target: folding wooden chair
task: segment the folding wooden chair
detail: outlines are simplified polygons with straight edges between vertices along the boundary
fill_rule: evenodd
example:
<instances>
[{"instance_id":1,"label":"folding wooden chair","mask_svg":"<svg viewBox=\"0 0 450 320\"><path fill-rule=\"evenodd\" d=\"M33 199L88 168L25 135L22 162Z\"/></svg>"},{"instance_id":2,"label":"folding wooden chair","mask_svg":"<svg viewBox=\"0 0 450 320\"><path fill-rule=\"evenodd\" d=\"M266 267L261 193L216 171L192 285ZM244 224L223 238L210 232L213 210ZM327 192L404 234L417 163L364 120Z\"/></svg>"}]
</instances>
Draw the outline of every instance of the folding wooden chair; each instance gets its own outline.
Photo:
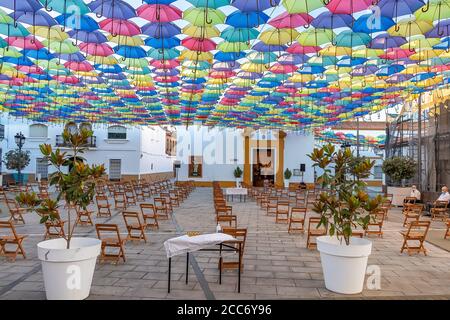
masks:
<instances>
[{"instance_id":1,"label":"folding wooden chair","mask_svg":"<svg viewBox=\"0 0 450 320\"><path fill-rule=\"evenodd\" d=\"M389 209L390 210L392 206L392 200L387 199L383 201L380 207L380 208L385 210L385 220L388 220Z\"/></svg>"},{"instance_id":2,"label":"folding wooden chair","mask_svg":"<svg viewBox=\"0 0 450 320\"><path fill-rule=\"evenodd\" d=\"M147 203L141 203L140 206L142 217L143 215L144 222L147 228L150 227L154 228L159 229L158 219L157 218L157 214L155 213L155 209L153 204ZM150 219L153 222L149 222Z\"/></svg>"},{"instance_id":3,"label":"folding wooden chair","mask_svg":"<svg viewBox=\"0 0 450 320\"><path fill-rule=\"evenodd\" d=\"M440 200L436 201L435 202L432 209L431 207L431 219L434 220L438 220L445 221L448 217L448 202L446 201L438 201Z\"/></svg>"},{"instance_id":4,"label":"folding wooden chair","mask_svg":"<svg viewBox=\"0 0 450 320\"><path fill-rule=\"evenodd\" d=\"M57 213L57 218L53 220L47 220L44 225L46 229L44 235L44 240L50 239L57 238L65 237L65 233L64 229L65 221L63 221L59 215L59 213Z\"/></svg>"},{"instance_id":5,"label":"folding wooden chair","mask_svg":"<svg viewBox=\"0 0 450 320\"><path fill-rule=\"evenodd\" d=\"M127 211L123 211L122 213L128 234L126 240L137 241L144 240L144 242L148 242L144 231L146 227L145 223L146 222L142 223L140 218L138 212Z\"/></svg>"},{"instance_id":6,"label":"folding wooden chair","mask_svg":"<svg viewBox=\"0 0 450 320\"><path fill-rule=\"evenodd\" d=\"M401 233L404 239L402 247L400 252L402 253L406 249L409 255L411 255L411 252L416 252L418 253L423 252L425 256L427 255L426 250L423 244L426 238L430 225L430 221L411 221L407 230L402 232ZM419 244L415 246L411 246L409 242L414 242Z\"/></svg>"},{"instance_id":7,"label":"folding wooden chair","mask_svg":"<svg viewBox=\"0 0 450 320\"><path fill-rule=\"evenodd\" d=\"M155 212L158 218L167 219L169 219L169 212L168 212L165 198L163 198L157 197L159 198L154 198L154 206Z\"/></svg>"},{"instance_id":8,"label":"folding wooden chair","mask_svg":"<svg viewBox=\"0 0 450 320\"><path fill-rule=\"evenodd\" d=\"M136 196L131 185L127 184L126 186L125 184L125 194L127 206L134 206L138 203L137 202Z\"/></svg>"},{"instance_id":9,"label":"folding wooden chair","mask_svg":"<svg viewBox=\"0 0 450 320\"><path fill-rule=\"evenodd\" d=\"M126 262L124 246L125 239L121 239L120 233L117 224L97 224L95 225L98 238L101 240L101 254L99 259L100 263L108 260L117 263L123 258L123 262ZM111 250L108 253L108 249Z\"/></svg>"},{"instance_id":10,"label":"folding wooden chair","mask_svg":"<svg viewBox=\"0 0 450 320\"><path fill-rule=\"evenodd\" d=\"M227 228L225 227L221 229L223 233L233 236L237 240L227 241L223 243L229 245L237 249L240 245L241 264L239 266L239 260L235 261L237 260L224 261L221 253L220 257L219 264L219 269L222 271L226 269L236 269L240 268L242 273L243 269L243 259L245 244L247 236L247 228ZM238 258L239 259L239 255L236 255Z\"/></svg>"},{"instance_id":11,"label":"folding wooden chair","mask_svg":"<svg viewBox=\"0 0 450 320\"><path fill-rule=\"evenodd\" d=\"M326 227L322 225L323 226L317 227L317 226L321 220L321 218L317 217L310 217L308 223L308 230L307 237L306 248L310 249L314 249L317 247L317 243L313 240L319 236L323 236L327 235L327 231Z\"/></svg>"},{"instance_id":12,"label":"folding wooden chair","mask_svg":"<svg viewBox=\"0 0 450 320\"><path fill-rule=\"evenodd\" d=\"M447 226L446 232L444 236L444 239L448 239L446 238L450 236L450 219L448 219L446 223L446 228Z\"/></svg>"},{"instance_id":13,"label":"folding wooden chair","mask_svg":"<svg viewBox=\"0 0 450 320\"><path fill-rule=\"evenodd\" d=\"M111 213L109 201L107 196L102 196L98 195L97 197L96 195L97 213L97 217L103 217L103 216L107 217L111 217Z\"/></svg>"},{"instance_id":14,"label":"folding wooden chair","mask_svg":"<svg viewBox=\"0 0 450 320\"><path fill-rule=\"evenodd\" d=\"M134 183L136 184L133 184L133 193L134 191L136 201L145 201L145 198L143 190L142 185L138 183Z\"/></svg>"},{"instance_id":15,"label":"folding wooden chair","mask_svg":"<svg viewBox=\"0 0 450 320\"><path fill-rule=\"evenodd\" d=\"M180 204L177 192L175 190L171 190L169 193L172 207L178 207Z\"/></svg>"},{"instance_id":16,"label":"folding wooden chair","mask_svg":"<svg viewBox=\"0 0 450 320\"><path fill-rule=\"evenodd\" d=\"M22 243L26 236L22 235L17 235L14 225L9 221L0 221L0 256L3 255L12 261L15 261L18 254L23 256L24 260L26 258L25 252L23 248ZM15 249L6 248L8 247L12 247Z\"/></svg>"},{"instance_id":17,"label":"folding wooden chair","mask_svg":"<svg viewBox=\"0 0 450 320\"><path fill-rule=\"evenodd\" d=\"M267 198L266 213L267 215L271 214L275 214L276 215L277 208L278 202L278 197L269 197Z\"/></svg>"},{"instance_id":18,"label":"folding wooden chair","mask_svg":"<svg viewBox=\"0 0 450 320\"><path fill-rule=\"evenodd\" d=\"M298 190L295 195L295 203L296 207L305 207L306 209L307 201L307 192L304 190Z\"/></svg>"},{"instance_id":19,"label":"folding wooden chair","mask_svg":"<svg viewBox=\"0 0 450 320\"><path fill-rule=\"evenodd\" d=\"M289 219L289 208L290 206L289 201L282 200L284 201L278 201L277 204L276 213L276 217L275 221L276 223L280 222L284 222L288 223ZM285 217L283 218L280 217Z\"/></svg>"},{"instance_id":20,"label":"folding wooden chair","mask_svg":"<svg viewBox=\"0 0 450 320\"><path fill-rule=\"evenodd\" d=\"M421 217L424 206L423 204L414 204L407 203L404 207L403 214L404 216L403 227L406 227L411 221L419 221L420 217Z\"/></svg>"},{"instance_id":21,"label":"folding wooden chair","mask_svg":"<svg viewBox=\"0 0 450 320\"><path fill-rule=\"evenodd\" d=\"M166 192L162 192L164 193L160 193L160 198L164 198L165 200L166 205L167 209L167 212L171 214L172 212L173 214L173 207L172 207L170 194Z\"/></svg>"},{"instance_id":22,"label":"folding wooden chair","mask_svg":"<svg viewBox=\"0 0 450 320\"><path fill-rule=\"evenodd\" d=\"M150 186L148 182L143 182L141 185L143 195L144 199L144 201L147 199L151 198L151 193Z\"/></svg>"},{"instance_id":23,"label":"folding wooden chair","mask_svg":"<svg viewBox=\"0 0 450 320\"><path fill-rule=\"evenodd\" d=\"M77 206L75 209L77 214L77 218L75 222L75 225L80 225L85 226L89 225L93 226L94 225L91 218L92 211L86 209L86 210Z\"/></svg>"},{"instance_id":24,"label":"folding wooden chair","mask_svg":"<svg viewBox=\"0 0 450 320\"><path fill-rule=\"evenodd\" d=\"M304 232L304 227L306 216L307 208L293 207L290 214L289 221L288 232L297 231ZM299 227L295 227L296 223L302 225Z\"/></svg>"},{"instance_id":25,"label":"folding wooden chair","mask_svg":"<svg viewBox=\"0 0 450 320\"><path fill-rule=\"evenodd\" d=\"M403 201L403 204L407 204L407 203L411 204L415 204L417 200L415 197L405 197Z\"/></svg>"},{"instance_id":26,"label":"folding wooden chair","mask_svg":"<svg viewBox=\"0 0 450 320\"><path fill-rule=\"evenodd\" d=\"M10 213L10 216L9 221L14 223L18 223L20 222L25 225L25 221L22 215L24 212L25 214L27 210L28 209L19 207L19 206L15 199L10 199L6 198L6 203Z\"/></svg>"},{"instance_id":27,"label":"folding wooden chair","mask_svg":"<svg viewBox=\"0 0 450 320\"><path fill-rule=\"evenodd\" d=\"M127 199L125 193L120 191L115 191L114 194L115 209L119 209L126 210L127 206Z\"/></svg>"},{"instance_id":28,"label":"folding wooden chair","mask_svg":"<svg viewBox=\"0 0 450 320\"><path fill-rule=\"evenodd\" d=\"M393 194L390 194L386 193L385 196L386 199L390 201L391 204L393 199Z\"/></svg>"},{"instance_id":29,"label":"folding wooden chair","mask_svg":"<svg viewBox=\"0 0 450 320\"><path fill-rule=\"evenodd\" d=\"M375 210L376 211L370 213L370 220L365 230L365 234L366 236L371 235L377 235L382 238L383 234L383 233L382 229L385 218L385 209L381 209Z\"/></svg>"}]
</instances>

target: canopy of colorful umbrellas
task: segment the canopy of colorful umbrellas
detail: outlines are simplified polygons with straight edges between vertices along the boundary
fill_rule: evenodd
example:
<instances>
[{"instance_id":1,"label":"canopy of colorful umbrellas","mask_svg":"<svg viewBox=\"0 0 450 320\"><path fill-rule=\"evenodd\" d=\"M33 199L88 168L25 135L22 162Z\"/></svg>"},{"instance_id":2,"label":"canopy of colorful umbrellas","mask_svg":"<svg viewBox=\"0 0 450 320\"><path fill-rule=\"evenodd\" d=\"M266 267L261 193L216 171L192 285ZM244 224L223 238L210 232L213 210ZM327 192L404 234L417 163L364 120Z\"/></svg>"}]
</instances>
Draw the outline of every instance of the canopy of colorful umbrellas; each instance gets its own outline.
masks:
<instances>
[{"instance_id":1,"label":"canopy of colorful umbrellas","mask_svg":"<svg viewBox=\"0 0 450 320\"><path fill-rule=\"evenodd\" d=\"M355 147L358 143L362 146L367 146L380 148L384 147L385 143L385 135L372 136L364 135L359 135L359 142L356 134L350 133L337 132L330 130L323 130L315 129L315 139L321 142L330 142L336 144L349 144Z\"/></svg>"},{"instance_id":2,"label":"canopy of colorful umbrellas","mask_svg":"<svg viewBox=\"0 0 450 320\"><path fill-rule=\"evenodd\" d=\"M24 117L35 121L56 122L65 120L122 123L134 125L155 124L159 125L196 123L212 126L267 128L281 128L293 130L329 127L346 119L363 116L400 103L409 96L447 86L450 72L450 0L309 0L50 0L0 0L0 109L14 117Z\"/></svg>"}]
</instances>

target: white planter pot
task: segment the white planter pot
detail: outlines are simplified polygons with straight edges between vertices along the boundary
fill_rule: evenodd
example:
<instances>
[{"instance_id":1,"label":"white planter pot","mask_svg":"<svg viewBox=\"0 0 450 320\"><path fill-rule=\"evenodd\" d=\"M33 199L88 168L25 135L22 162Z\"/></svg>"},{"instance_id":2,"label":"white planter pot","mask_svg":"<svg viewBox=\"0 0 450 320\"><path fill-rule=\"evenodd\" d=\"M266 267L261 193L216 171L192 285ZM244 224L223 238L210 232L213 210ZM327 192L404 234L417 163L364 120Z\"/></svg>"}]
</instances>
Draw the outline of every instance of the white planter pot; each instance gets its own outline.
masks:
<instances>
[{"instance_id":1,"label":"white planter pot","mask_svg":"<svg viewBox=\"0 0 450 320\"><path fill-rule=\"evenodd\" d=\"M236 186L237 188L241 187L241 178L236 178Z\"/></svg>"},{"instance_id":2,"label":"white planter pot","mask_svg":"<svg viewBox=\"0 0 450 320\"><path fill-rule=\"evenodd\" d=\"M100 239L90 238L71 238L71 249L66 249L66 241L63 238L44 241L37 244L38 250L38 257L41 261L47 300L81 300L87 298L89 295L97 257L100 253L101 243Z\"/></svg>"},{"instance_id":3,"label":"white planter pot","mask_svg":"<svg viewBox=\"0 0 450 320\"><path fill-rule=\"evenodd\" d=\"M317 248L320 253L321 261L326 288L331 291L346 294L353 294L360 293L363 289L368 257L371 254L372 242L364 238L351 237L350 245L346 245L342 238L342 244L336 237L324 236L317 237Z\"/></svg>"},{"instance_id":4,"label":"white planter pot","mask_svg":"<svg viewBox=\"0 0 450 320\"><path fill-rule=\"evenodd\" d=\"M397 206L401 206L403 205L403 201L405 198L410 196L411 188L405 187L388 187L387 189L387 193L393 195L392 204L392 205Z\"/></svg>"},{"instance_id":5,"label":"white planter pot","mask_svg":"<svg viewBox=\"0 0 450 320\"><path fill-rule=\"evenodd\" d=\"M289 188L289 182L290 184L289 180L285 180L284 183L285 188Z\"/></svg>"}]
</instances>

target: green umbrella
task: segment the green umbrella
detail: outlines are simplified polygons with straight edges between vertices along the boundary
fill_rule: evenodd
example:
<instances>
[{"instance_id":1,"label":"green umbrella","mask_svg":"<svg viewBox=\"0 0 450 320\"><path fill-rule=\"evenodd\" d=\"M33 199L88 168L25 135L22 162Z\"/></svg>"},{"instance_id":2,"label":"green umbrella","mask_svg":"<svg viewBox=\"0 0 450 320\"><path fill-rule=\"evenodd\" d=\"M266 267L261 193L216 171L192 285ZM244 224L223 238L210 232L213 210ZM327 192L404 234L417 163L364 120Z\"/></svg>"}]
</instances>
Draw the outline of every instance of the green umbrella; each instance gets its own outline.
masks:
<instances>
[{"instance_id":1,"label":"green umbrella","mask_svg":"<svg viewBox=\"0 0 450 320\"><path fill-rule=\"evenodd\" d=\"M127 58L125 59L119 59L119 63L122 64L126 65L128 67L139 67L141 68L148 67L148 61L144 58Z\"/></svg>"},{"instance_id":2,"label":"green umbrella","mask_svg":"<svg viewBox=\"0 0 450 320\"><path fill-rule=\"evenodd\" d=\"M183 15L183 19L187 21L196 26L206 26L210 25L223 24L226 18L225 14L220 11L215 9L203 8L191 8L184 11Z\"/></svg>"},{"instance_id":3,"label":"green umbrella","mask_svg":"<svg viewBox=\"0 0 450 320\"><path fill-rule=\"evenodd\" d=\"M221 32L221 37L225 40L229 42L243 42L253 40L258 38L259 32L256 30L252 28L237 28L230 26L229 26Z\"/></svg>"},{"instance_id":4,"label":"green umbrella","mask_svg":"<svg viewBox=\"0 0 450 320\"><path fill-rule=\"evenodd\" d=\"M297 36L297 41L303 46L318 46L331 42L333 38L334 34L332 30L328 29L325 29L319 28L317 29L309 29L305 31L302 31L298 37Z\"/></svg>"},{"instance_id":5,"label":"green umbrella","mask_svg":"<svg viewBox=\"0 0 450 320\"><path fill-rule=\"evenodd\" d=\"M229 5L230 4L230 0L185 0L190 3L195 7L205 7L216 9L220 7Z\"/></svg>"},{"instance_id":6,"label":"green umbrella","mask_svg":"<svg viewBox=\"0 0 450 320\"><path fill-rule=\"evenodd\" d=\"M443 20L449 18L450 18L450 5L444 1L438 0L440 1L432 1L428 0L430 1L428 10L424 12L421 8L426 8L427 5L424 6L416 11L414 14L415 15L417 20L426 20L432 22L438 20Z\"/></svg>"},{"instance_id":7,"label":"green umbrella","mask_svg":"<svg viewBox=\"0 0 450 320\"><path fill-rule=\"evenodd\" d=\"M22 55L18 50L12 47L6 48L2 47L4 48L0 48L0 56L4 57L8 57L17 58L21 57Z\"/></svg>"},{"instance_id":8,"label":"green umbrella","mask_svg":"<svg viewBox=\"0 0 450 320\"><path fill-rule=\"evenodd\" d=\"M56 58L49 60L41 60L39 59L34 61L38 66L44 69L51 70L58 70L65 69L64 65Z\"/></svg>"},{"instance_id":9,"label":"green umbrella","mask_svg":"<svg viewBox=\"0 0 450 320\"><path fill-rule=\"evenodd\" d=\"M14 22L14 20L6 13L2 10L0 8L0 23L7 24L13 24Z\"/></svg>"},{"instance_id":10,"label":"green umbrella","mask_svg":"<svg viewBox=\"0 0 450 320\"><path fill-rule=\"evenodd\" d=\"M47 47L51 50L57 53L68 54L70 54L75 53L79 51L79 49L76 45L75 46L71 40L58 41L51 39L52 40L46 39L42 41L43 45Z\"/></svg>"},{"instance_id":11,"label":"green umbrella","mask_svg":"<svg viewBox=\"0 0 450 320\"><path fill-rule=\"evenodd\" d=\"M24 37L30 34L28 30L20 24L17 24L17 27L12 24L10 24L0 23L0 34L1 34L13 37Z\"/></svg>"},{"instance_id":12,"label":"green umbrella","mask_svg":"<svg viewBox=\"0 0 450 320\"><path fill-rule=\"evenodd\" d=\"M216 49L222 52L239 52L245 50L249 50L250 48L250 44L246 42L232 42L224 41L219 44L218 44Z\"/></svg>"},{"instance_id":13,"label":"green umbrella","mask_svg":"<svg viewBox=\"0 0 450 320\"><path fill-rule=\"evenodd\" d=\"M65 1L57 0L39 0L49 10L53 10L59 13L64 13L76 15L83 15L87 13L91 12L85 3L81 0L63 0Z\"/></svg>"},{"instance_id":14,"label":"green umbrella","mask_svg":"<svg viewBox=\"0 0 450 320\"><path fill-rule=\"evenodd\" d=\"M308 13L316 9L320 8L324 6L324 4L322 0L284 0L282 4L285 7L287 12L291 14L298 13Z\"/></svg>"},{"instance_id":15,"label":"green umbrella","mask_svg":"<svg viewBox=\"0 0 450 320\"><path fill-rule=\"evenodd\" d=\"M370 36L369 35L365 33L355 32L348 30L346 30L337 35L335 40L336 44L336 46L349 47L355 47L359 46L366 45L372 40Z\"/></svg>"},{"instance_id":16,"label":"green umbrella","mask_svg":"<svg viewBox=\"0 0 450 320\"><path fill-rule=\"evenodd\" d=\"M169 60L177 58L180 54L179 50L175 49L176 48L162 50L160 49L151 48L148 52L148 56L151 58L158 60Z\"/></svg>"},{"instance_id":17,"label":"green umbrella","mask_svg":"<svg viewBox=\"0 0 450 320\"><path fill-rule=\"evenodd\" d=\"M271 52L252 52L247 55L247 59L253 63L261 64L265 64L276 61L277 59L277 57L275 53Z\"/></svg>"}]
</instances>

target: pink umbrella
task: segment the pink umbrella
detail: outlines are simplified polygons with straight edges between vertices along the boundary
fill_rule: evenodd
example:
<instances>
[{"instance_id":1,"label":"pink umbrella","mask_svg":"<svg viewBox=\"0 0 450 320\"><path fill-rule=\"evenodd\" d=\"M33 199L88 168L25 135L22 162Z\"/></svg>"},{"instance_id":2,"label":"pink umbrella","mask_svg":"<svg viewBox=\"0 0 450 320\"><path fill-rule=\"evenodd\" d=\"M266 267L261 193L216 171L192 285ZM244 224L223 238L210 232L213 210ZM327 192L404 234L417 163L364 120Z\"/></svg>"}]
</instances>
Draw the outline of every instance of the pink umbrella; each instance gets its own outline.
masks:
<instances>
[{"instance_id":1,"label":"pink umbrella","mask_svg":"<svg viewBox=\"0 0 450 320\"><path fill-rule=\"evenodd\" d=\"M303 46L296 42L295 42L285 50L288 51L286 52L293 54L305 54L316 53L321 50L321 47L317 46Z\"/></svg>"},{"instance_id":2,"label":"pink umbrella","mask_svg":"<svg viewBox=\"0 0 450 320\"><path fill-rule=\"evenodd\" d=\"M75 71L79 71L88 72L93 70L93 68L89 62L85 61L78 62L74 61L69 61L65 63L64 62L64 66L69 69Z\"/></svg>"},{"instance_id":3,"label":"pink umbrella","mask_svg":"<svg viewBox=\"0 0 450 320\"><path fill-rule=\"evenodd\" d=\"M399 59L406 58L415 53L415 50L404 49L398 48L388 48L386 51L386 53L379 56L382 59L387 59L394 60Z\"/></svg>"},{"instance_id":4,"label":"pink umbrella","mask_svg":"<svg viewBox=\"0 0 450 320\"><path fill-rule=\"evenodd\" d=\"M22 65L17 65L16 68L17 70L25 73L42 74L45 72L39 67L35 65L30 66Z\"/></svg>"},{"instance_id":5,"label":"pink umbrella","mask_svg":"<svg viewBox=\"0 0 450 320\"><path fill-rule=\"evenodd\" d=\"M24 49L34 50L38 50L44 48L44 45L38 40L33 36L27 36L25 37L9 37L5 39L8 44L12 46L18 47Z\"/></svg>"},{"instance_id":6,"label":"pink umbrella","mask_svg":"<svg viewBox=\"0 0 450 320\"><path fill-rule=\"evenodd\" d=\"M215 50L216 46L216 43L211 40L207 39L188 37L181 41L181 44L188 49L194 51L207 52L213 50Z\"/></svg>"},{"instance_id":7,"label":"pink umbrella","mask_svg":"<svg viewBox=\"0 0 450 320\"><path fill-rule=\"evenodd\" d=\"M131 21L126 20L112 19L105 19L99 23L101 29L106 31L114 35L134 36L142 33L138 25Z\"/></svg>"},{"instance_id":8,"label":"pink umbrella","mask_svg":"<svg viewBox=\"0 0 450 320\"><path fill-rule=\"evenodd\" d=\"M182 18L182 12L177 8L169 5L153 4L144 4L137 8L137 12L138 16L146 20L153 22L171 22Z\"/></svg>"},{"instance_id":9,"label":"pink umbrella","mask_svg":"<svg viewBox=\"0 0 450 320\"><path fill-rule=\"evenodd\" d=\"M154 60L152 61L151 61L150 65L158 69L171 69L176 67L180 65L180 63L176 60Z\"/></svg>"},{"instance_id":10,"label":"pink umbrella","mask_svg":"<svg viewBox=\"0 0 450 320\"><path fill-rule=\"evenodd\" d=\"M282 74L291 73L297 70L298 68L297 66L293 65L284 65L277 63L276 62L269 70L272 72L278 74Z\"/></svg>"},{"instance_id":11,"label":"pink umbrella","mask_svg":"<svg viewBox=\"0 0 450 320\"><path fill-rule=\"evenodd\" d=\"M368 9L368 7L372 5L372 0L331 0L326 6L331 12L339 14L351 14Z\"/></svg>"},{"instance_id":12,"label":"pink umbrella","mask_svg":"<svg viewBox=\"0 0 450 320\"><path fill-rule=\"evenodd\" d=\"M113 50L108 44L104 43L97 44L95 43L80 43L79 46L80 50L88 54L96 56L101 56L105 57L114 54Z\"/></svg>"},{"instance_id":13,"label":"pink umbrella","mask_svg":"<svg viewBox=\"0 0 450 320\"><path fill-rule=\"evenodd\" d=\"M306 13L299 13L289 14L288 12L284 12L267 23L276 28L295 28L307 25L311 24L310 23L313 19L313 17Z\"/></svg>"},{"instance_id":14,"label":"pink umbrella","mask_svg":"<svg viewBox=\"0 0 450 320\"><path fill-rule=\"evenodd\" d=\"M60 75L52 77L59 82L60 82L68 84L75 84L79 82L78 78L74 77L76 76L71 76Z\"/></svg>"}]
</instances>

